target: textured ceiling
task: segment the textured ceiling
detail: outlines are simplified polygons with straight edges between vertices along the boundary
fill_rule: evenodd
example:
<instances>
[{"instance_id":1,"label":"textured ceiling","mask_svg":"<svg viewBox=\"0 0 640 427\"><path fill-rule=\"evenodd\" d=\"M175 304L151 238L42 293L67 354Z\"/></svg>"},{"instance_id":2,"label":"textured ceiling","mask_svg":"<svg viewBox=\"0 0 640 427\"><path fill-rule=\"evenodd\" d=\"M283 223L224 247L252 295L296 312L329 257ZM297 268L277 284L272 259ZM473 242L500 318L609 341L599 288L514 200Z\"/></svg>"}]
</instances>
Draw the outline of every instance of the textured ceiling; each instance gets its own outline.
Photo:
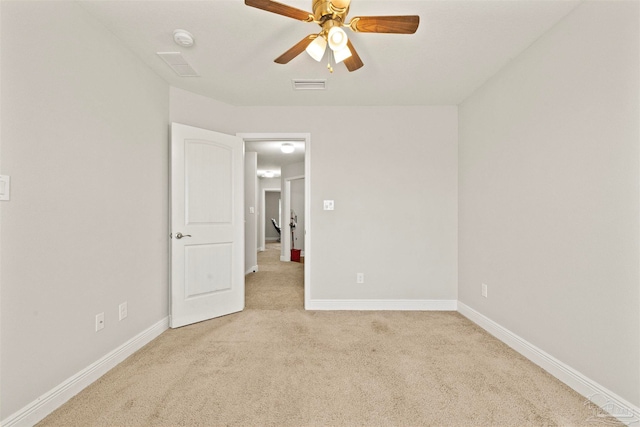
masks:
<instances>
[{"instance_id":1,"label":"textured ceiling","mask_svg":"<svg viewBox=\"0 0 640 427\"><path fill-rule=\"evenodd\" d=\"M109 0L105 1L80 1L83 7L171 85L236 106L265 105L350 105L359 106L382 105L457 105L573 9L579 1L543 0L458 1L450 0L352 0L349 17L373 15L416 14L422 19L418 31L412 35L354 33L347 31L365 66L351 74L340 63L330 75L324 62L318 64L304 52L285 66L272 61L305 36L318 31L317 24L305 23L246 6L242 0L174 1L152 1ZM180 51L201 77L179 77L155 54L162 51ZM291 79L299 79L327 79L327 89L323 91L293 91ZM173 41L172 34L177 28L188 30L197 40L191 48L178 47ZM304 10L311 11L311 0L281 0L287 4Z\"/></svg>"},{"instance_id":2,"label":"textured ceiling","mask_svg":"<svg viewBox=\"0 0 640 427\"><path fill-rule=\"evenodd\" d=\"M87 11L117 37L137 56L171 85L235 106L312 106L329 105L352 106L457 105L577 6L580 1L546 0L428 0L352 0L349 17L380 15L419 15L421 20L418 30L412 35L354 33L347 31L365 66L351 73L340 63L331 75L324 62L318 63L303 53L284 66L272 61L307 35L318 32L320 27L246 6L243 0L166 1L94 0L79 2ZM304 161L304 143L298 142L295 154L283 155L279 150L279 143L271 141L247 141L245 150L258 152L258 168L260 172L271 170L279 176L282 165ZM200 77L180 77L158 56L156 52L180 52ZM293 91L292 79L327 79L327 89L323 91ZM195 45L188 48L177 46L173 40L174 29L185 29L195 36ZM311 12L311 0L281 0L281 2Z\"/></svg>"},{"instance_id":3,"label":"textured ceiling","mask_svg":"<svg viewBox=\"0 0 640 427\"><path fill-rule=\"evenodd\" d=\"M269 171L274 172L275 177L280 177L282 166L297 163L304 162L305 158L305 145L304 141L287 140L286 142L290 143L294 145L294 152L286 154L281 152L281 143L286 141L277 140L260 140L262 139L249 140L245 139L245 152L256 152L258 161L258 176L262 177L265 172Z\"/></svg>"}]
</instances>

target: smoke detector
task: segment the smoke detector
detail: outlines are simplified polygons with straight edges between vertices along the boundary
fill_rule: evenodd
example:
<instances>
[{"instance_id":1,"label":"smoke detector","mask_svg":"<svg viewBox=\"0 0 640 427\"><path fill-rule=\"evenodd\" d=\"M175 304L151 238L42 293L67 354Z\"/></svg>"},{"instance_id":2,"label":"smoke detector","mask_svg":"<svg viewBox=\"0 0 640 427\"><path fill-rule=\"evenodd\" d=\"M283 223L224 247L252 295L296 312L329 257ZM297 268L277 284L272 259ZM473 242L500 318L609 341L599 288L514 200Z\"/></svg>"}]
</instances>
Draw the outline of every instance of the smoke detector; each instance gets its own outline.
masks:
<instances>
[{"instance_id":1,"label":"smoke detector","mask_svg":"<svg viewBox=\"0 0 640 427\"><path fill-rule=\"evenodd\" d=\"M194 39L191 33L185 30L178 29L174 31L173 35L175 43L183 47L191 47L194 43Z\"/></svg>"}]
</instances>

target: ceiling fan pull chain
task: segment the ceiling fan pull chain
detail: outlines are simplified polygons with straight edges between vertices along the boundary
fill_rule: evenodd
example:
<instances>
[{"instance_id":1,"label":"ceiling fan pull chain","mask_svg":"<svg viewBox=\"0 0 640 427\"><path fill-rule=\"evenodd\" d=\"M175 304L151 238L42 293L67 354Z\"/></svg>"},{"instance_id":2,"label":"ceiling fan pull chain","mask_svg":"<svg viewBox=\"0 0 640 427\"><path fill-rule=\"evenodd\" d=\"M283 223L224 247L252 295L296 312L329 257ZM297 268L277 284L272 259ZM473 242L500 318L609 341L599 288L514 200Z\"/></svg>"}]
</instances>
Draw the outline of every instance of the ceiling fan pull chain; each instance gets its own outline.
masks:
<instances>
[{"instance_id":1,"label":"ceiling fan pull chain","mask_svg":"<svg viewBox=\"0 0 640 427\"><path fill-rule=\"evenodd\" d=\"M328 48L327 50L329 51L327 57L328 55L328 62L327 67L330 73L333 73L333 68L331 64L333 56L333 52L332 49Z\"/></svg>"}]
</instances>

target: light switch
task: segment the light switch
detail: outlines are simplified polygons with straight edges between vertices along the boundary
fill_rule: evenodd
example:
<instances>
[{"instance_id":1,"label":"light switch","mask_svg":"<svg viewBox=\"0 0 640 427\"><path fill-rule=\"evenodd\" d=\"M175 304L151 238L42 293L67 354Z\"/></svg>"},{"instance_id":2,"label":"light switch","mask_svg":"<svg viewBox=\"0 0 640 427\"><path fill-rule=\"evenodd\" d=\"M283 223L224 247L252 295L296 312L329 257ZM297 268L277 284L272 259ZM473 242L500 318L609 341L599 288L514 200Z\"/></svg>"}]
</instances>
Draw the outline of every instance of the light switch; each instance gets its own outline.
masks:
<instances>
[{"instance_id":1,"label":"light switch","mask_svg":"<svg viewBox=\"0 0 640 427\"><path fill-rule=\"evenodd\" d=\"M324 210L334 210L334 200L324 200Z\"/></svg>"},{"instance_id":2,"label":"light switch","mask_svg":"<svg viewBox=\"0 0 640 427\"><path fill-rule=\"evenodd\" d=\"M5 175L0 175L0 200L10 200L10 177Z\"/></svg>"}]
</instances>

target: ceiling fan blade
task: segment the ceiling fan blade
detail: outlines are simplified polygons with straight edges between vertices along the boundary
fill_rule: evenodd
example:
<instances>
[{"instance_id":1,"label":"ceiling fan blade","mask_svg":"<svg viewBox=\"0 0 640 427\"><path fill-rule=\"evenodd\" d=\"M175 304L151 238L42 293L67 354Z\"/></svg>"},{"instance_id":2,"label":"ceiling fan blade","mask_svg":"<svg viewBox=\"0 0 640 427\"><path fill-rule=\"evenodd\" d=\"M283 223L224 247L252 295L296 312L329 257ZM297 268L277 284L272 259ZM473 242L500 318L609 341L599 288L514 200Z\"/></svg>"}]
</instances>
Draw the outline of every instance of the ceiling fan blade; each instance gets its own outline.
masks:
<instances>
[{"instance_id":1,"label":"ceiling fan blade","mask_svg":"<svg viewBox=\"0 0 640 427\"><path fill-rule=\"evenodd\" d=\"M354 71L360 68L364 65L361 59L355 49L350 40L349 39L347 45L352 54L352 57L347 58L343 61L347 68L350 72Z\"/></svg>"},{"instance_id":2,"label":"ceiling fan blade","mask_svg":"<svg viewBox=\"0 0 640 427\"><path fill-rule=\"evenodd\" d=\"M284 53L279 57L273 61L280 64L285 64L289 62L294 58L304 51L307 47L318 35L316 34L312 34L307 36L300 41L295 45Z\"/></svg>"},{"instance_id":3,"label":"ceiling fan blade","mask_svg":"<svg viewBox=\"0 0 640 427\"><path fill-rule=\"evenodd\" d=\"M245 0L246 5L267 11L302 21L313 22L313 15L300 9L296 8L270 0Z\"/></svg>"},{"instance_id":4,"label":"ceiling fan blade","mask_svg":"<svg viewBox=\"0 0 640 427\"><path fill-rule=\"evenodd\" d=\"M354 31L359 32L382 33L412 34L416 32L419 24L419 16L415 15L407 15L405 16L374 16L356 17L352 18L349 26Z\"/></svg>"}]
</instances>

